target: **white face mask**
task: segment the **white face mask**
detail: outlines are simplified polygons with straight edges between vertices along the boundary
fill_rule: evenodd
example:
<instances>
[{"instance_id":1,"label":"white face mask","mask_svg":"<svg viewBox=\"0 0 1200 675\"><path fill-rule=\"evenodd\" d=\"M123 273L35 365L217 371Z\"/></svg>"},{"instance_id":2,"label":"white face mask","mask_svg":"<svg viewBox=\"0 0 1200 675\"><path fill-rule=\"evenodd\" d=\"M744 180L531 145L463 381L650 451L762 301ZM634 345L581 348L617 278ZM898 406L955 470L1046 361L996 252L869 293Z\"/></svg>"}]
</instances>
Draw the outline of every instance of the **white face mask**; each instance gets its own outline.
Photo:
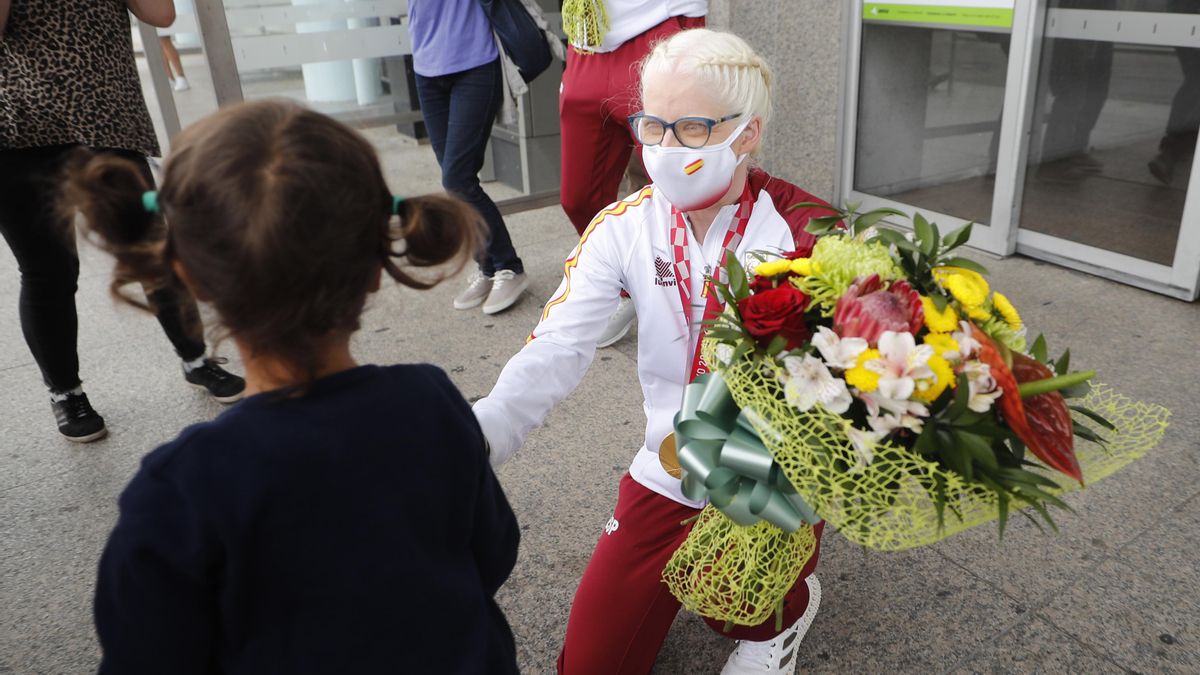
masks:
<instances>
[{"instance_id":1,"label":"white face mask","mask_svg":"<svg viewBox=\"0 0 1200 675\"><path fill-rule=\"evenodd\" d=\"M680 211L693 211L711 207L727 193L732 183L735 170L748 155L737 156L730 147L747 127L752 118L748 117L726 140L720 143L699 148L652 146L643 146L643 162L656 190L662 193L665 198Z\"/></svg>"}]
</instances>

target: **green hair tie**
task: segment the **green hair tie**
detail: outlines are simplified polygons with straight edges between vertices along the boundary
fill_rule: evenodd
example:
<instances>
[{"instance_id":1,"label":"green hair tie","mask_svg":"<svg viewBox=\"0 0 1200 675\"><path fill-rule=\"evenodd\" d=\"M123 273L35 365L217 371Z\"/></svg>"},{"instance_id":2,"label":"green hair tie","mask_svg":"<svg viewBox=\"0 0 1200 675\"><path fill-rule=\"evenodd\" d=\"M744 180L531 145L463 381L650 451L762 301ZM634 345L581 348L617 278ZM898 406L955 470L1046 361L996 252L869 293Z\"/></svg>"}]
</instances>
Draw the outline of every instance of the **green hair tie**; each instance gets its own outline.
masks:
<instances>
[{"instance_id":1,"label":"green hair tie","mask_svg":"<svg viewBox=\"0 0 1200 675\"><path fill-rule=\"evenodd\" d=\"M146 212L152 214L159 214L158 195L156 191L145 191L142 196L142 203Z\"/></svg>"},{"instance_id":2,"label":"green hair tie","mask_svg":"<svg viewBox=\"0 0 1200 675\"><path fill-rule=\"evenodd\" d=\"M399 215L401 206L405 200L402 196L393 195L392 200L392 215Z\"/></svg>"}]
</instances>

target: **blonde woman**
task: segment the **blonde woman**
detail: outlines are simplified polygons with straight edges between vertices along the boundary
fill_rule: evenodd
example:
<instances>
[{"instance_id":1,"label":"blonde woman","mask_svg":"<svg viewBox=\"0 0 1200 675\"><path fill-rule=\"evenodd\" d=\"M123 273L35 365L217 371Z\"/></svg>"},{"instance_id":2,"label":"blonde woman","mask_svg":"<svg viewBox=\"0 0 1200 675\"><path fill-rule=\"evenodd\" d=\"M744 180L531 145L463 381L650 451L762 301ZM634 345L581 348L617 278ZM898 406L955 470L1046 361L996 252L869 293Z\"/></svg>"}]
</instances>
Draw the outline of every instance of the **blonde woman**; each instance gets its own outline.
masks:
<instances>
[{"instance_id":1,"label":"blonde woman","mask_svg":"<svg viewBox=\"0 0 1200 675\"><path fill-rule=\"evenodd\" d=\"M811 249L813 237L803 231L811 212L787 209L795 203L819 199L754 167L771 114L769 67L745 42L732 34L700 29L683 31L656 45L642 67L642 111L629 117L632 130L644 147L644 160L653 184L599 212L565 263L565 275L527 345L508 362L491 394L473 407L490 445L493 465L504 463L553 407L576 387L589 365L622 288L627 289L639 318L638 365L647 419L645 437L619 487L616 506L582 578L571 611L557 668L564 673L645 673L650 671L679 606L660 579L663 567L688 532L679 524L705 505L683 497L680 482L660 462L657 450L669 434L686 385L706 368L698 353L705 318L720 310L715 294L706 293L705 277L717 275L727 251L742 262L751 251L767 249ZM820 603L813 556L784 612L784 631L774 631L774 622L738 632L741 639L722 673L787 673L795 669L795 652Z\"/></svg>"}]
</instances>

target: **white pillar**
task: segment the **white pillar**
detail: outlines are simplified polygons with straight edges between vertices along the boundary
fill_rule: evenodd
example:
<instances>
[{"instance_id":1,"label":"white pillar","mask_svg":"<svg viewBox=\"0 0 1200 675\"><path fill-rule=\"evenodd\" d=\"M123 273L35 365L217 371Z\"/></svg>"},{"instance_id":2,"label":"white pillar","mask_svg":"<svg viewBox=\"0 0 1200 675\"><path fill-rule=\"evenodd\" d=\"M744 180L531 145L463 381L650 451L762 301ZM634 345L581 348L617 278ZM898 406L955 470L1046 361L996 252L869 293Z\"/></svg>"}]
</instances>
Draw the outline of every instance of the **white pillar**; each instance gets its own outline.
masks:
<instances>
[{"instance_id":1,"label":"white pillar","mask_svg":"<svg viewBox=\"0 0 1200 675\"><path fill-rule=\"evenodd\" d=\"M353 59L353 73L358 105L366 105L376 102L382 94L382 78L381 61L377 58ZM349 29L355 29L380 26L380 19L373 18L365 18L349 19ZM345 0L350 3L355 0Z\"/></svg>"}]
</instances>

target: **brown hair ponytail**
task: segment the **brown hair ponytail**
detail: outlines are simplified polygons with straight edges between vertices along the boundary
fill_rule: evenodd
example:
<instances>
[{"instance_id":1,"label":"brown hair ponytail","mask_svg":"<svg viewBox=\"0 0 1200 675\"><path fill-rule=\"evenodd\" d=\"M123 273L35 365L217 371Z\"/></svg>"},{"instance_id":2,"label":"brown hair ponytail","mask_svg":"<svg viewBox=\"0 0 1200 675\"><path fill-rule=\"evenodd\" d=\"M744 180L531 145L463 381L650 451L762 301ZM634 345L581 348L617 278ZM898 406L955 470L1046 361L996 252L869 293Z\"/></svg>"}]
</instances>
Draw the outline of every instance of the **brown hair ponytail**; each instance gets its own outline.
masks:
<instances>
[{"instance_id":1,"label":"brown hair ponytail","mask_svg":"<svg viewBox=\"0 0 1200 675\"><path fill-rule=\"evenodd\" d=\"M383 264L389 275L403 285L419 289L428 289L450 276L457 274L466 262L477 250L485 237L486 226L481 216L471 207L456 199L439 194L409 198L400 203L397 215L399 223L388 227ZM394 260L402 257L408 267L431 267L454 261L458 263L431 281L419 279L405 272Z\"/></svg>"},{"instance_id":2,"label":"brown hair ponytail","mask_svg":"<svg viewBox=\"0 0 1200 675\"><path fill-rule=\"evenodd\" d=\"M80 149L67 164L62 206L66 222L72 222L77 209L84 217L83 231L89 240L113 255L117 261L109 291L119 300L144 309L150 309L146 302L129 293L125 287L133 283L140 283L149 291L166 286L173 277L166 254L167 244L166 225L160 216L145 210L142 195L153 188L140 167L129 159L109 154L97 154Z\"/></svg>"}]
</instances>

